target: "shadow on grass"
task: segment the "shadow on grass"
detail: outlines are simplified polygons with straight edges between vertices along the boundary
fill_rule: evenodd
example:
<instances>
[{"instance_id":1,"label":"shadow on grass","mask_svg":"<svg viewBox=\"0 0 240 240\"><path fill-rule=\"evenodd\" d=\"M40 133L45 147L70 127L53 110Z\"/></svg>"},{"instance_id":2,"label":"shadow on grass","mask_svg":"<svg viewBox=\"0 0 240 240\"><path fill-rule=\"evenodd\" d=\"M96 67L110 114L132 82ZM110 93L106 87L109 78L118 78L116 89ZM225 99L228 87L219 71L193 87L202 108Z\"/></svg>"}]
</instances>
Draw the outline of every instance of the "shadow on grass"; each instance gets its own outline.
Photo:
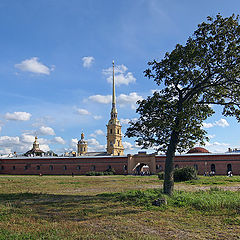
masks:
<instances>
[{"instance_id":1,"label":"shadow on grass","mask_svg":"<svg viewBox=\"0 0 240 240\"><path fill-rule=\"evenodd\" d=\"M0 194L0 208L8 212L10 218L11 214L18 215L23 215L26 217L33 217L37 219L60 221L70 220L73 221L83 221L100 217L115 216L132 214L136 214L143 210L137 209L115 200L114 194L89 196L87 195L83 196L69 195L62 195L34 193L14 193L12 194ZM1 209L0 211L1 216Z\"/></svg>"}]
</instances>

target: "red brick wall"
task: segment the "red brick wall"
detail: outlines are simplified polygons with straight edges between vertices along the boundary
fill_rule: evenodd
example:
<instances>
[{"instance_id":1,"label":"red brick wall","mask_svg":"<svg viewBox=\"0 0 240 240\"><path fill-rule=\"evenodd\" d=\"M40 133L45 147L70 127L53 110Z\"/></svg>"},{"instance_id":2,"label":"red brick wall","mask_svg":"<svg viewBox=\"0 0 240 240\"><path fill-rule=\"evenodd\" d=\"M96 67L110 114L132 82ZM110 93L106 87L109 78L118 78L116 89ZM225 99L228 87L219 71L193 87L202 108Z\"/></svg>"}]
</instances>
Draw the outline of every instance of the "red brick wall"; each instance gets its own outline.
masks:
<instances>
[{"instance_id":1,"label":"red brick wall","mask_svg":"<svg viewBox=\"0 0 240 240\"><path fill-rule=\"evenodd\" d=\"M73 173L76 175L82 175L87 173L85 172L93 171L92 166L95 166L95 171L99 172L107 170L109 165L114 168L117 174L124 174L128 173L124 169L124 165L127 166L128 164L128 156L111 156L109 157L71 157L67 158L55 157L44 158L46 157L22 158L12 158L0 159L0 174L20 174L25 175L32 174L36 175L40 174L59 175L70 175ZM217 175L227 175L227 165L230 164L232 165L232 170L234 175L240 175L240 154L224 154L220 155L206 154L193 155L186 155L176 156L175 159L174 166L178 164L178 167L191 166L197 165L199 174L203 175L205 171L210 173L211 169L211 164L215 164L216 172ZM164 170L165 160L165 156L155 156L156 161L156 165L162 168L156 170L160 171ZM53 165L53 170L50 170L50 165ZM41 166L38 171L37 166ZM80 165L80 170L76 169ZM23 167L28 166L26 170ZM12 169L15 165L15 170ZM67 166L65 171L64 166ZM146 154L146 159L148 156Z\"/></svg>"}]
</instances>

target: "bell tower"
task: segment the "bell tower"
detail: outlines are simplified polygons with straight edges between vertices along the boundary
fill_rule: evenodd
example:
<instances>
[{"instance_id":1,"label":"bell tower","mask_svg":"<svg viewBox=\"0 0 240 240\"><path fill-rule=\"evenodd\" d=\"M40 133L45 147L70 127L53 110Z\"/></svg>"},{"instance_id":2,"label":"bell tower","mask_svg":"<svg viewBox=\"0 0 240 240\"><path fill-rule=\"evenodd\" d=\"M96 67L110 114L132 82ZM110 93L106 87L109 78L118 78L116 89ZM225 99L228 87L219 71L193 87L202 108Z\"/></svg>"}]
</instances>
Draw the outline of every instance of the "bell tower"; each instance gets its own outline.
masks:
<instances>
[{"instance_id":1,"label":"bell tower","mask_svg":"<svg viewBox=\"0 0 240 240\"><path fill-rule=\"evenodd\" d=\"M113 63L113 83L112 102L111 117L108 123L107 128L107 153L113 155L123 155L124 147L123 149L122 140L121 127L120 122L117 118L116 100L115 89L114 67L114 60Z\"/></svg>"},{"instance_id":2,"label":"bell tower","mask_svg":"<svg viewBox=\"0 0 240 240\"><path fill-rule=\"evenodd\" d=\"M88 145L87 146L87 141L84 140L84 133L82 132L81 136L81 140L79 140L77 146L78 152L78 156L83 155L85 155L87 153L87 149Z\"/></svg>"}]
</instances>

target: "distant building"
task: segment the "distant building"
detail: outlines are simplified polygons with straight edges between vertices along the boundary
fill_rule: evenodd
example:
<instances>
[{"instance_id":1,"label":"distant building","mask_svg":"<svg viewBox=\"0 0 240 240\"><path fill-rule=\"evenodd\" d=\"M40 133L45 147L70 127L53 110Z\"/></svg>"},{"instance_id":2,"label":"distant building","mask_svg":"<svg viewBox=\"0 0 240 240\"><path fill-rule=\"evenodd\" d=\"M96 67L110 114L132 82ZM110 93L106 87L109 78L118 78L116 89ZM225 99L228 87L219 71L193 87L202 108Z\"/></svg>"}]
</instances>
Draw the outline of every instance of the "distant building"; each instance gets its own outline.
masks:
<instances>
[{"instance_id":1,"label":"distant building","mask_svg":"<svg viewBox=\"0 0 240 240\"><path fill-rule=\"evenodd\" d=\"M77 148L78 156L85 155L87 152L88 146L87 141L84 140L84 133L82 133L81 136L81 140L78 141Z\"/></svg>"},{"instance_id":2,"label":"distant building","mask_svg":"<svg viewBox=\"0 0 240 240\"><path fill-rule=\"evenodd\" d=\"M34 141L32 149L28 151L23 155L26 156L42 156L44 155L44 151L43 151L39 148L39 144L37 140L37 135L35 138L35 141Z\"/></svg>"}]
</instances>

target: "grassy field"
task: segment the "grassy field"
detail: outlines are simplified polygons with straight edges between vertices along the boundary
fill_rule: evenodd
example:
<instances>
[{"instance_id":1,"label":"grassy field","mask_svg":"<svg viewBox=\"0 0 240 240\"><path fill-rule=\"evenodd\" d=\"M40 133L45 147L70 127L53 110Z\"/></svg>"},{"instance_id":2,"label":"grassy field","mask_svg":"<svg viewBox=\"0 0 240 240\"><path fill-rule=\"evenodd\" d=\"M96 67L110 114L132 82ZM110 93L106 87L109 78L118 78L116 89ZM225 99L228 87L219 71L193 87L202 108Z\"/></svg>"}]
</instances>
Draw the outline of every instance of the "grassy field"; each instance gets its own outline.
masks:
<instances>
[{"instance_id":1,"label":"grassy field","mask_svg":"<svg viewBox=\"0 0 240 240\"><path fill-rule=\"evenodd\" d=\"M96 177L78 176L2 176L0 178L0 239L10 239L14 240L25 239L240 239L240 176L228 177L201 177L197 180L174 184L176 190L171 198L165 196L161 193L162 181L157 180L157 176L100 176ZM151 203L158 198L164 198L168 204L157 208Z\"/></svg>"}]
</instances>

